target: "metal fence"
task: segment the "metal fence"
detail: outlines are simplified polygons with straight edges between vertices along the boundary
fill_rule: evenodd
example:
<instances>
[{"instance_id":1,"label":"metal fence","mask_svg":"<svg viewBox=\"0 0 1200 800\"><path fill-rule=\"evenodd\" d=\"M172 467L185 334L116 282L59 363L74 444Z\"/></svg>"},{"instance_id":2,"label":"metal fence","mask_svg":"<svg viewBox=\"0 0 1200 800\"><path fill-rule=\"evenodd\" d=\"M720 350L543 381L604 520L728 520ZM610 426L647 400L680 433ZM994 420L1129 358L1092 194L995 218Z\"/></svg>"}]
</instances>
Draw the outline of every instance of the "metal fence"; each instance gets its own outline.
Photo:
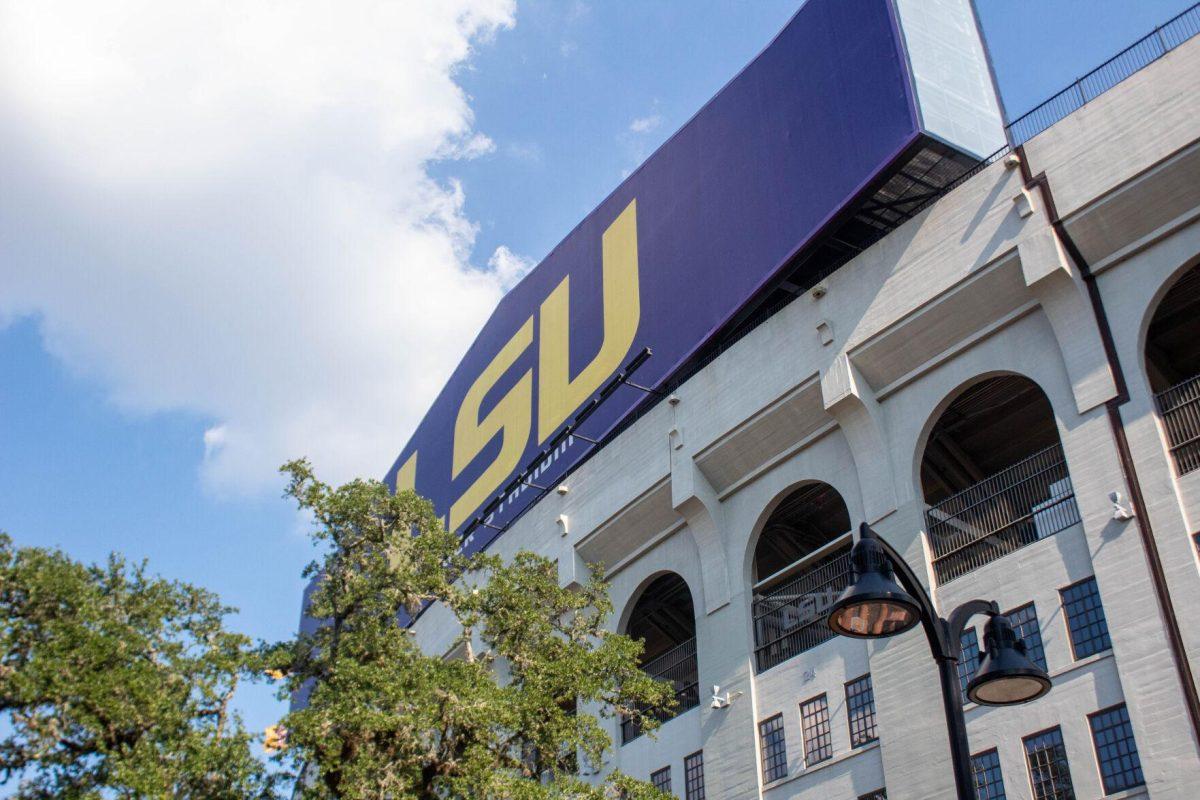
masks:
<instances>
[{"instance_id":1,"label":"metal fence","mask_svg":"<svg viewBox=\"0 0 1200 800\"><path fill-rule=\"evenodd\" d=\"M755 635L757 669L761 672L821 644L835 635L825 621L828 610L840 594L852 581L850 554L850 537L846 536L830 551L818 557L787 580L754 597L752 609Z\"/></svg>"},{"instance_id":2,"label":"metal fence","mask_svg":"<svg viewBox=\"0 0 1200 800\"><path fill-rule=\"evenodd\" d=\"M992 476L926 509L927 534L934 555L933 566L938 582L945 583L1017 550L1054 534L1081 521L1061 444L1055 444Z\"/></svg>"},{"instance_id":3,"label":"metal fence","mask_svg":"<svg viewBox=\"0 0 1200 800\"><path fill-rule=\"evenodd\" d=\"M1200 33L1200 3L1197 3L1154 30L1033 109L1014 120L1007 126L1011 143L1017 145L1027 141L1193 37Z\"/></svg>"},{"instance_id":4,"label":"metal fence","mask_svg":"<svg viewBox=\"0 0 1200 800\"><path fill-rule=\"evenodd\" d=\"M1180 383L1156 395L1156 405L1166 431L1169 449L1175 461L1178 473L1182 475L1200 468L1200 375Z\"/></svg>"},{"instance_id":5,"label":"metal fence","mask_svg":"<svg viewBox=\"0 0 1200 800\"><path fill-rule=\"evenodd\" d=\"M674 687L677 706L673 712L659 715L658 719L663 722L699 705L698 668L696 650L696 639L692 638L683 642L642 666L642 670L652 677L657 679L671 682ZM626 717L621 720L622 743L628 743L642 734L641 726L636 719Z\"/></svg>"}]
</instances>

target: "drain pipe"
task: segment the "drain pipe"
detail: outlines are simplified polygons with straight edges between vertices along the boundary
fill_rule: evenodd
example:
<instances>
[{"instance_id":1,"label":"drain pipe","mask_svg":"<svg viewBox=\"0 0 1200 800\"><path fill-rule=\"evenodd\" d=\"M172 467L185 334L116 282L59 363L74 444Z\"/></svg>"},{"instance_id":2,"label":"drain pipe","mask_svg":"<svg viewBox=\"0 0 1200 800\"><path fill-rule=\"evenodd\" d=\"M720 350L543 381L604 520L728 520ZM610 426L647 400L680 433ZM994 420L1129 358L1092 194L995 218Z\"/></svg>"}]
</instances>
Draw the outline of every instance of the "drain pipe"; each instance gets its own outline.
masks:
<instances>
[{"instance_id":1,"label":"drain pipe","mask_svg":"<svg viewBox=\"0 0 1200 800\"><path fill-rule=\"evenodd\" d=\"M1104 403L1117 448L1121 468L1128 486L1135 513L1133 522L1139 531L1144 548L1153 588L1167 632L1169 645L1178 677L1182 688L1195 740L1200 745L1200 699L1191 667L1186 654L1178 618L1167 586L1165 573L1130 449L1119 407L1129 401L1128 385L1118 357L1110 324L1094 274L1059 217L1045 171L1035 176L1031 174L1022 144L1015 148L1026 190L1038 188L1044 201L1050 223L1059 241L1080 272L1084 282L1100 334L1105 356L1116 386L1117 396Z\"/></svg>"}]
</instances>

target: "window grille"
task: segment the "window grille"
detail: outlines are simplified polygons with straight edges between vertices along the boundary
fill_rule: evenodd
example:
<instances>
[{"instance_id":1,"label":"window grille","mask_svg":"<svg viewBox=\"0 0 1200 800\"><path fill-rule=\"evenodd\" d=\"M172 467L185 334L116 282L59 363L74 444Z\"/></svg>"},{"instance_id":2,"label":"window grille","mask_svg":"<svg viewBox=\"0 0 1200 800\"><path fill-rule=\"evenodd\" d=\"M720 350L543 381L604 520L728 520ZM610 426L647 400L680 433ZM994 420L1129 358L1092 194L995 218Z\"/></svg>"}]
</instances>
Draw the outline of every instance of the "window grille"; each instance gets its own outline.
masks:
<instances>
[{"instance_id":1,"label":"window grille","mask_svg":"<svg viewBox=\"0 0 1200 800\"><path fill-rule=\"evenodd\" d=\"M685 800L705 800L703 751L698 751L686 757L684 761L685 771Z\"/></svg>"},{"instance_id":2,"label":"window grille","mask_svg":"<svg viewBox=\"0 0 1200 800\"><path fill-rule=\"evenodd\" d=\"M974 778L975 800L1006 800L1003 778L997 750L993 749L972 756L971 765Z\"/></svg>"},{"instance_id":3,"label":"window grille","mask_svg":"<svg viewBox=\"0 0 1200 800\"><path fill-rule=\"evenodd\" d=\"M1060 728L1056 727L1024 738L1024 743L1034 800L1075 800L1075 796L1066 753Z\"/></svg>"},{"instance_id":4,"label":"window grille","mask_svg":"<svg viewBox=\"0 0 1200 800\"><path fill-rule=\"evenodd\" d=\"M651 782L653 786L661 791L668 793L672 792L671 773L671 768L669 765L656 771L651 774Z\"/></svg>"},{"instance_id":5,"label":"window grille","mask_svg":"<svg viewBox=\"0 0 1200 800\"><path fill-rule=\"evenodd\" d=\"M1109 794L1144 784L1144 777L1126 706L1122 704L1090 715L1089 720L1105 793Z\"/></svg>"},{"instance_id":6,"label":"window grille","mask_svg":"<svg viewBox=\"0 0 1200 800\"><path fill-rule=\"evenodd\" d=\"M826 694L822 694L801 704L801 714L805 761L805 766L810 766L832 757L831 728Z\"/></svg>"},{"instance_id":7,"label":"window grille","mask_svg":"<svg viewBox=\"0 0 1200 800\"><path fill-rule=\"evenodd\" d=\"M1111 642L1104 612L1095 578L1090 577L1060 591L1070 637L1074 658L1079 659L1111 648Z\"/></svg>"},{"instance_id":8,"label":"window grille","mask_svg":"<svg viewBox=\"0 0 1200 800\"><path fill-rule=\"evenodd\" d=\"M826 622L828 611L841 592L853 581L850 559L851 539L847 536L820 550L788 577L761 591L756 589L752 606L757 671L761 672L833 638L835 634Z\"/></svg>"},{"instance_id":9,"label":"window grille","mask_svg":"<svg viewBox=\"0 0 1200 800\"><path fill-rule=\"evenodd\" d=\"M869 674L845 684L851 747L858 747L877 740L875 708L871 678Z\"/></svg>"},{"instance_id":10,"label":"window grille","mask_svg":"<svg viewBox=\"0 0 1200 800\"><path fill-rule=\"evenodd\" d=\"M933 567L939 584L947 582L1080 522L1072 485L1061 444L1054 444L926 509L926 523L929 542L934 554Z\"/></svg>"},{"instance_id":11,"label":"window grille","mask_svg":"<svg viewBox=\"0 0 1200 800\"><path fill-rule=\"evenodd\" d=\"M964 705L967 701L967 686L974 677L978 669L980 661L980 652L976 630L972 627L965 630L960 638L960 656L957 667L960 684L961 695Z\"/></svg>"},{"instance_id":12,"label":"window grille","mask_svg":"<svg viewBox=\"0 0 1200 800\"><path fill-rule=\"evenodd\" d=\"M1154 397L1167 436L1168 446L1180 475L1186 474L1200 468L1200 376L1195 376L1165 390Z\"/></svg>"},{"instance_id":13,"label":"window grille","mask_svg":"<svg viewBox=\"0 0 1200 800\"><path fill-rule=\"evenodd\" d=\"M642 666L642 670L655 679L669 681L674 688L677 705L673 712L661 713L658 718L662 723L699 705L698 665L696 651L696 640L692 638L683 642ZM622 744L626 744L640 736L642 731L637 719L626 717L621 720Z\"/></svg>"},{"instance_id":14,"label":"window grille","mask_svg":"<svg viewBox=\"0 0 1200 800\"><path fill-rule=\"evenodd\" d=\"M1018 638L1024 642L1026 649L1026 654L1040 669L1048 671L1036 610L1032 602L1009 612L1006 616L1009 622Z\"/></svg>"},{"instance_id":15,"label":"window grille","mask_svg":"<svg viewBox=\"0 0 1200 800\"><path fill-rule=\"evenodd\" d=\"M761 743L763 778L764 783L769 783L786 776L788 772L784 726L782 715L778 714L760 723L759 730Z\"/></svg>"}]
</instances>

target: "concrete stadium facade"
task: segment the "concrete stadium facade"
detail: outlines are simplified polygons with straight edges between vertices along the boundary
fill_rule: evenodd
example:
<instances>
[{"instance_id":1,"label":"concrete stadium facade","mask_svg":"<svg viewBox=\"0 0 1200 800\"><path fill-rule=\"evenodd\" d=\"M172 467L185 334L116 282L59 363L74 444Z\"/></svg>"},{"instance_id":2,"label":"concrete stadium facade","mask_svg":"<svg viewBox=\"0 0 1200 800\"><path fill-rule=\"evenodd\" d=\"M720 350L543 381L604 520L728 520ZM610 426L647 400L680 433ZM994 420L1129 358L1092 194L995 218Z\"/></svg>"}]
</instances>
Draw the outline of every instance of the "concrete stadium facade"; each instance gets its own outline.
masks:
<instances>
[{"instance_id":1,"label":"concrete stadium facade","mask_svg":"<svg viewBox=\"0 0 1200 800\"><path fill-rule=\"evenodd\" d=\"M655 656L674 672L688 707L648 737L610 720L614 744L608 767L669 784L679 797L788 798L952 798L954 791L936 669L919 630L880 642L829 638L812 627L843 575L851 528L866 521L919 571L942 613L975 596L1018 614L1028 643L1035 632L1055 687L1043 700L1013 708L965 707L972 753L993 798L998 774L1008 799L1064 796L1063 760L1074 797L1200 797L1194 678L1200 671L1200 571L1194 534L1200 530L1200 472L1192 462L1191 357L1200 358L1200 338L1191 337L1191 281L1200 259L1200 39L1193 38L963 183L749 332L590 458L492 545L502 556L528 549L557 559L563 584L582 580L591 562L606 564L616 609L613 628L657 637ZM414 627L427 652L450 652L457 634L444 610L432 606ZM1105 736L1119 738L1125 761L1113 767ZM711 686L731 699L712 707ZM1130 766L1130 736L1141 768Z\"/></svg>"}]
</instances>

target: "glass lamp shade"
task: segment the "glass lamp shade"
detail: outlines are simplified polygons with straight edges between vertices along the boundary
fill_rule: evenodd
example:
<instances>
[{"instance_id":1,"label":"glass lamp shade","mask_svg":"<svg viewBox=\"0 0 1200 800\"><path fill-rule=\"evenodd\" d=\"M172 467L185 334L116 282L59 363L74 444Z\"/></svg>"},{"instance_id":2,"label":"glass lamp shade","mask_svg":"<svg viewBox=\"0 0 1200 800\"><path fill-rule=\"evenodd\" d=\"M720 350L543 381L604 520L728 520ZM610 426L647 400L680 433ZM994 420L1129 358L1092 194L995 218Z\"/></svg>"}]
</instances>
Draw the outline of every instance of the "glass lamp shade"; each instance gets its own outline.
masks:
<instances>
[{"instance_id":1,"label":"glass lamp shade","mask_svg":"<svg viewBox=\"0 0 1200 800\"><path fill-rule=\"evenodd\" d=\"M863 537L856 542L851 552L854 580L842 593L832 607L828 620L829 625L837 634L857 638L880 638L895 635L911 629L920 621L920 608L916 600L895 582L886 554L874 539Z\"/></svg>"},{"instance_id":2,"label":"glass lamp shade","mask_svg":"<svg viewBox=\"0 0 1200 800\"><path fill-rule=\"evenodd\" d=\"M1018 639L1007 620L999 614L990 618L985 629L985 651L975 676L967 686L967 695L970 700L979 704L999 706L1020 704L1032 701L1046 694L1051 689L1051 681L1048 675L1028 658L1024 643Z\"/></svg>"}]
</instances>

